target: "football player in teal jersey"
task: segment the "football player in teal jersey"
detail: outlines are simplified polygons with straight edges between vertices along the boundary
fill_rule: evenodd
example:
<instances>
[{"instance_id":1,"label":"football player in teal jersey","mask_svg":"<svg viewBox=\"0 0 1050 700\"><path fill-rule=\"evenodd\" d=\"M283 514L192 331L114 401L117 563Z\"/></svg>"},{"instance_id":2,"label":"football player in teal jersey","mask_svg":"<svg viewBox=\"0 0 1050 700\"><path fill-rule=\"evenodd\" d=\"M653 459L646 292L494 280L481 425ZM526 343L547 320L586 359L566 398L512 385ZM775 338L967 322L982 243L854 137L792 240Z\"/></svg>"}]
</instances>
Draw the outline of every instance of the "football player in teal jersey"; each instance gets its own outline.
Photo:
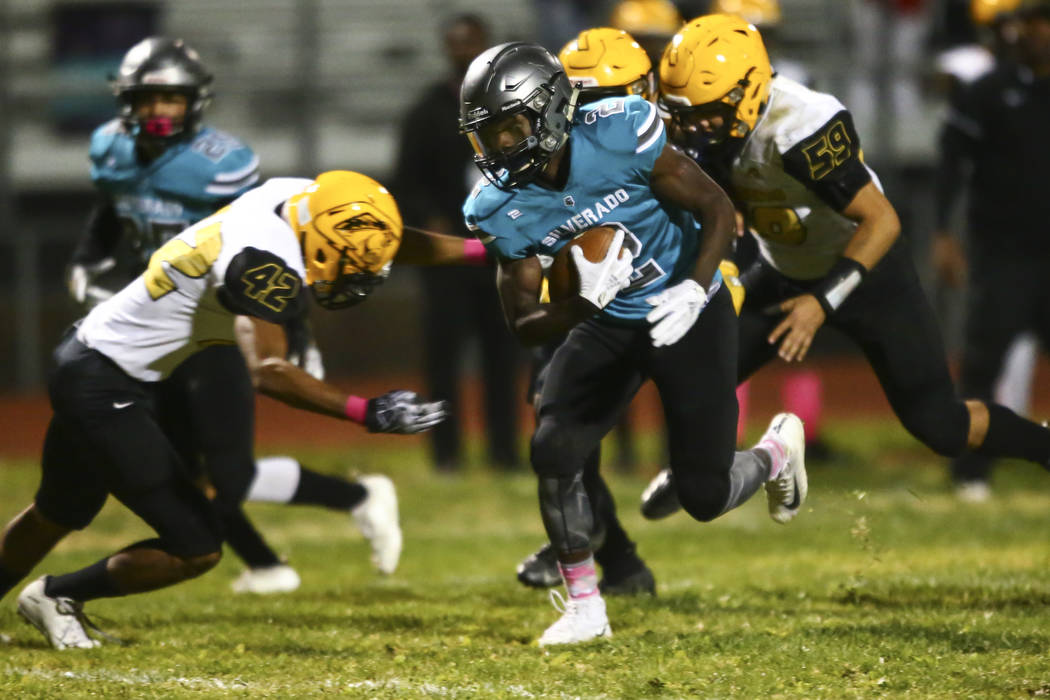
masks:
<instances>
[{"instance_id":1,"label":"football player in teal jersey","mask_svg":"<svg viewBox=\"0 0 1050 700\"><path fill-rule=\"evenodd\" d=\"M669 146L655 106L638 96L606 98L577 111L577 95L558 61L541 46L515 42L490 48L471 64L461 90L461 130L475 147L475 162L487 179L464 203L465 221L498 261L498 284L507 321L522 341L536 345L568 331L569 335L552 358L537 411L538 423L531 443L532 465L538 476L541 514L569 594L562 616L539 639L541 645L577 643L611 634L592 555L593 512L581 480L585 462L644 381L652 379L657 387L667 420L671 464L685 509L695 518L706 522L743 503L765 483L773 518L784 523L797 514L806 494L803 429L795 415L779 414L755 449L736 453L736 314L717 269L735 235L735 210L723 191L691 160ZM580 232L598 224L619 229L603 260L589 263L577 247L571 251L580 277L577 296L543 305L539 300L545 262Z\"/></svg>"},{"instance_id":2,"label":"football player in teal jersey","mask_svg":"<svg viewBox=\"0 0 1050 700\"><path fill-rule=\"evenodd\" d=\"M91 179L102 196L74 253L68 282L74 301L94 305L111 294L93 277L112 268L120 287L143 272L155 251L173 236L249 191L259 179L257 154L234 137L200 122L212 96L212 76L195 50L179 39L151 36L128 50L111 82L120 114L94 131L90 143ZM214 488L215 502L223 516L230 546L248 567L231 585L237 593L277 593L295 590L300 584L298 573L275 553L244 514L241 504L246 499L314 505L351 512L371 537L380 571L390 574L397 565L401 544L393 486L384 475L368 475L354 482L309 470L290 457L253 458L254 392L243 357L235 346L216 344L184 362L160 388L162 418L187 464L203 472ZM295 317L287 329L292 353L302 360L317 357L303 317ZM376 498L394 506L386 508L382 525L360 521L373 507L368 494L380 492L390 497ZM320 361L305 367L321 379ZM132 254L117 255L122 243Z\"/></svg>"}]
</instances>

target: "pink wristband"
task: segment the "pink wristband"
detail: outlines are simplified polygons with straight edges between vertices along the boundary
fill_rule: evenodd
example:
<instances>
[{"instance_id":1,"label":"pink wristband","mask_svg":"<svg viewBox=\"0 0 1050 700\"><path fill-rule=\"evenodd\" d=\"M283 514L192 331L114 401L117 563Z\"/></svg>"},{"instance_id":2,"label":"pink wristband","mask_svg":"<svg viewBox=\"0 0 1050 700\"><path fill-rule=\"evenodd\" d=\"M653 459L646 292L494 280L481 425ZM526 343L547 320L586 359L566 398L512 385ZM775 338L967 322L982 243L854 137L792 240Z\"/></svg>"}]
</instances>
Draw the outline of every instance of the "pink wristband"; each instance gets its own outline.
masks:
<instances>
[{"instance_id":1,"label":"pink wristband","mask_svg":"<svg viewBox=\"0 0 1050 700\"><path fill-rule=\"evenodd\" d=\"M367 411L368 399L363 398L354 395L350 395L347 400L345 406L345 415L352 421L359 424L364 424L366 419Z\"/></svg>"},{"instance_id":2,"label":"pink wristband","mask_svg":"<svg viewBox=\"0 0 1050 700\"><path fill-rule=\"evenodd\" d=\"M488 256L484 245L481 241L472 238L464 239L463 252L465 263L473 265L483 265L487 263Z\"/></svg>"}]
</instances>

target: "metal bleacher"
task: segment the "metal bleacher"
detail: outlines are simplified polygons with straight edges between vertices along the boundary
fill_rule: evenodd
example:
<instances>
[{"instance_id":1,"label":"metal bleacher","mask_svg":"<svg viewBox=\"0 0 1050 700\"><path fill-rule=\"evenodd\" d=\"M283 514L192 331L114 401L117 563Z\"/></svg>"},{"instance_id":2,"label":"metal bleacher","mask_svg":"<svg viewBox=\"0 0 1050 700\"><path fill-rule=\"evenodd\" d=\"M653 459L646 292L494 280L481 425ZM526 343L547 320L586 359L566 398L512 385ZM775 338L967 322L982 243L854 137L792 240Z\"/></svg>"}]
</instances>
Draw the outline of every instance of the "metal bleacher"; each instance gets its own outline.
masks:
<instances>
[{"instance_id":1,"label":"metal bleacher","mask_svg":"<svg viewBox=\"0 0 1050 700\"><path fill-rule=\"evenodd\" d=\"M267 173L296 173L332 167L350 167L382 175L389 169L400 116L422 87L442 74L446 67L438 36L441 18L458 11L476 11L492 21L497 40L531 37L533 23L531 3L507 0L172 0L162 5L160 32L183 37L199 51L215 74L216 98L208 114L208 122L237 134L258 150ZM16 133L13 172L15 182L44 187L85 185L85 140L65 138L49 132L39 116L58 86L50 68L51 36L49 13L55 3L36 0L7 0L8 28L2 40L7 42ZM86 94L106 94L104 74L73 86ZM303 153L303 141L314 144L309 153Z\"/></svg>"}]
</instances>

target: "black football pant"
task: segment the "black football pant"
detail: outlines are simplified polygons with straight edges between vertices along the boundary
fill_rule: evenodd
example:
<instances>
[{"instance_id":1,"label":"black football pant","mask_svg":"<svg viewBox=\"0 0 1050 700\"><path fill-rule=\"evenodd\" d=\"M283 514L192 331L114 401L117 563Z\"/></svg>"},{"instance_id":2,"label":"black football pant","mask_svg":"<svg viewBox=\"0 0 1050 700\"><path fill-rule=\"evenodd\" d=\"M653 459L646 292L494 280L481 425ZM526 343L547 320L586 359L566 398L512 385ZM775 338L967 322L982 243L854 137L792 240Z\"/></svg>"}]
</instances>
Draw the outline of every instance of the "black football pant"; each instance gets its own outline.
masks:
<instances>
[{"instance_id":1,"label":"black football pant","mask_svg":"<svg viewBox=\"0 0 1050 700\"><path fill-rule=\"evenodd\" d=\"M108 358L83 345L69 333L54 353L57 365L49 376L49 393L54 413L46 435L42 460L42 480L34 501L46 518L70 529L83 529L94 519L110 493L155 530L159 538L157 547L175 556L189 558L219 552L222 544L222 527L211 504L193 482L188 470L157 420L154 386L132 379Z\"/></svg>"},{"instance_id":2,"label":"black football pant","mask_svg":"<svg viewBox=\"0 0 1050 700\"><path fill-rule=\"evenodd\" d=\"M969 415L964 403L957 397L949 371L937 319L922 289L905 239L901 238L825 324L837 329L857 343L872 367L891 406L903 425L910 433L937 453L946 456L960 455L966 447L969 428ZM786 299L812 291L822 280L804 282L785 277L760 258L741 276L747 292L740 320L740 376L741 382L776 356L777 346L768 344L766 337L784 316L780 313L768 314L763 311Z\"/></svg>"},{"instance_id":3,"label":"black football pant","mask_svg":"<svg viewBox=\"0 0 1050 700\"><path fill-rule=\"evenodd\" d=\"M1015 256L1005 260L984 256L971 268L970 287L960 381L960 390L964 396L987 400L992 400L996 381L1001 373L1006 352L1014 340L1025 331L1035 331L1044 349L1050 348L1050 284L1047 277L1047 260L1038 258L1026 259ZM952 477L958 481L987 479L991 469L991 459L983 455L970 453L956 459L952 464Z\"/></svg>"},{"instance_id":4,"label":"black football pant","mask_svg":"<svg viewBox=\"0 0 1050 700\"><path fill-rule=\"evenodd\" d=\"M157 387L158 407L161 422L186 464L196 473L205 475L215 489L215 505L225 529L225 539L236 554L250 567L270 566L279 563L278 557L244 514L242 504L255 474L254 449L254 423L255 393L246 364L238 348L232 345L216 345L202 350L185 360Z\"/></svg>"},{"instance_id":5,"label":"black football pant","mask_svg":"<svg viewBox=\"0 0 1050 700\"><path fill-rule=\"evenodd\" d=\"M737 321L728 291L722 288L714 295L689 332L674 345L653 349L646 325L620 326L595 318L577 325L552 357L538 408L538 423L531 445L532 468L538 473L541 511L550 541L560 553L590 550L590 534L594 528L592 508L583 484L585 462L618 419L644 381L651 379L656 385L664 411L667 426L671 465L684 509L699 520L709 520L722 513L732 498L729 472L734 460L737 413L736 394Z\"/></svg>"}]
</instances>

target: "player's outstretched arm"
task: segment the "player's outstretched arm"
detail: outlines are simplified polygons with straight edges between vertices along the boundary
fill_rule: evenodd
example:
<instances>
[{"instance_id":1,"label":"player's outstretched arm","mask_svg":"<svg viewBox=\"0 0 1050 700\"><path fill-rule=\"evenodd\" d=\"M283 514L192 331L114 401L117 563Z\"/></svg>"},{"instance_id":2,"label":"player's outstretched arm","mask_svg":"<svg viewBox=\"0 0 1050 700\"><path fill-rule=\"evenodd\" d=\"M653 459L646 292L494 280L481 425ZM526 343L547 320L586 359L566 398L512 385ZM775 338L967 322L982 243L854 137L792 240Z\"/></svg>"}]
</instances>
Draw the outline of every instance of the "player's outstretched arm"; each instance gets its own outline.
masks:
<instances>
[{"instance_id":1,"label":"player's outstretched arm","mask_svg":"<svg viewBox=\"0 0 1050 700\"><path fill-rule=\"evenodd\" d=\"M248 316L236 316L235 329L238 344L244 356L255 387L259 392L294 407L338 418L350 420L366 426L370 432L413 433L425 431L439 424L446 416L447 409L445 401L425 402L412 391L398 390L370 399L349 395L333 385L319 380L285 359L287 352L287 339L283 326Z\"/></svg>"},{"instance_id":2,"label":"player's outstretched arm","mask_svg":"<svg viewBox=\"0 0 1050 700\"><path fill-rule=\"evenodd\" d=\"M692 212L702 224L703 228L700 250L693 277L704 290L708 288L722 259L729 255L732 243L736 235L736 214L733 204L722 188L691 159L668 144L656 160L650 176L650 186L654 194L663 202L672 204Z\"/></svg>"},{"instance_id":3,"label":"player's outstretched arm","mask_svg":"<svg viewBox=\"0 0 1050 700\"><path fill-rule=\"evenodd\" d=\"M429 231L404 225L402 240L394 261L400 264L425 265L483 265L488 261L483 243L474 238L466 238Z\"/></svg>"}]
</instances>

